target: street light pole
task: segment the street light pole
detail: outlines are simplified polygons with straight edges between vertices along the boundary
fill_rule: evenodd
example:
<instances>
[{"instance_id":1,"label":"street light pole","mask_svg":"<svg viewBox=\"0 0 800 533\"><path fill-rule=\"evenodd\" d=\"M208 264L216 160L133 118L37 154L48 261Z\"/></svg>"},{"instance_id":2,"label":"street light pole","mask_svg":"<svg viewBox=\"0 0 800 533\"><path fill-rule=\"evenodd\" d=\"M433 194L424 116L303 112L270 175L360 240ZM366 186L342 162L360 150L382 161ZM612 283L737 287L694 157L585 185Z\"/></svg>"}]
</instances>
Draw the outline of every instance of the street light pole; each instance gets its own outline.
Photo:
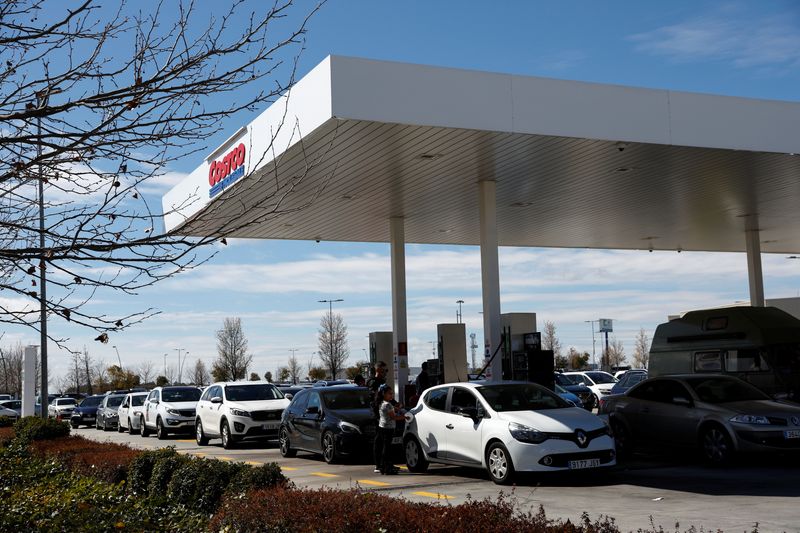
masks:
<instances>
[{"instance_id":1,"label":"street light pole","mask_svg":"<svg viewBox=\"0 0 800 533\"><path fill-rule=\"evenodd\" d=\"M40 335L41 381L40 390L42 410L40 414L44 419L48 419L48 413L44 407L47 403L48 393L48 378L47 321L45 255L45 234L43 177L41 160L42 154L41 131L41 116L37 116L37 139L38 181L39 227L40 260L39 269L40 319ZM37 106L41 109L43 101L37 93Z\"/></svg>"},{"instance_id":2,"label":"street light pole","mask_svg":"<svg viewBox=\"0 0 800 533\"><path fill-rule=\"evenodd\" d=\"M329 303L329 338L330 350L329 355L331 363L335 361L333 354L334 345L333 340L333 325L332 308L332 304L336 302L343 302L343 299L328 299L324 300L318 300L319 303ZM336 379L336 375L331 375L332 379Z\"/></svg>"},{"instance_id":3,"label":"street light pole","mask_svg":"<svg viewBox=\"0 0 800 533\"><path fill-rule=\"evenodd\" d=\"M115 350L118 360L120 371L122 371L122 365L120 355L116 345L115 345L111 347Z\"/></svg>"},{"instance_id":4,"label":"street light pole","mask_svg":"<svg viewBox=\"0 0 800 533\"><path fill-rule=\"evenodd\" d=\"M596 320L586 320L585 323L589 323L591 324L592 334L592 365L594 369L595 361L595 332L594 323L598 321Z\"/></svg>"}]
</instances>

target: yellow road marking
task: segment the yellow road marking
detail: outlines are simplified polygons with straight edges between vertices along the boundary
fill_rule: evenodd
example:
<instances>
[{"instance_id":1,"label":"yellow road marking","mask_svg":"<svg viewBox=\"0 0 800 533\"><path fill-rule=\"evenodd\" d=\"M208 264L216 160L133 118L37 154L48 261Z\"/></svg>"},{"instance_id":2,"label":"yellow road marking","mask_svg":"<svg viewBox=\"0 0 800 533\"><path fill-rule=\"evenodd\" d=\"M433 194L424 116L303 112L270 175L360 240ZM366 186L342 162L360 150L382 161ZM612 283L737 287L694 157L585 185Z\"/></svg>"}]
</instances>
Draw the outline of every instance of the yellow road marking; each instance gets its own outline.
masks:
<instances>
[{"instance_id":1,"label":"yellow road marking","mask_svg":"<svg viewBox=\"0 0 800 533\"><path fill-rule=\"evenodd\" d=\"M290 471L295 471L299 469L296 467L281 466L281 470Z\"/></svg>"},{"instance_id":2,"label":"yellow road marking","mask_svg":"<svg viewBox=\"0 0 800 533\"><path fill-rule=\"evenodd\" d=\"M320 477L329 478L338 477L338 475L337 474L333 474L320 472L312 472L311 475L314 475Z\"/></svg>"},{"instance_id":3,"label":"yellow road marking","mask_svg":"<svg viewBox=\"0 0 800 533\"><path fill-rule=\"evenodd\" d=\"M407 472L408 468L407 466L399 466L398 468L402 470L406 470Z\"/></svg>"},{"instance_id":4,"label":"yellow road marking","mask_svg":"<svg viewBox=\"0 0 800 533\"><path fill-rule=\"evenodd\" d=\"M225 461L234 461L234 458L229 456L214 456L214 458Z\"/></svg>"},{"instance_id":5,"label":"yellow road marking","mask_svg":"<svg viewBox=\"0 0 800 533\"><path fill-rule=\"evenodd\" d=\"M376 486L390 486L390 484L385 482L364 479L362 480L358 480L356 481L360 484Z\"/></svg>"},{"instance_id":6,"label":"yellow road marking","mask_svg":"<svg viewBox=\"0 0 800 533\"><path fill-rule=\"evenodd\" d=\"M260 466L264 464L264 463L256 461L245 461L245 463L249 465Z\"/></svg>"},{"instance_id":7,"label":"yellow road marking","mask_svg":"<svg viewBox=\"0 0 800 533\"><path fill-rule=\"evenodd\" d=\"M192 454L198 457L205 457L209 454L202 452L191 452Z\"/></svg>"},{"instance_id":8,"label":"yellow road marking","mask_svg":"<svg viewBox=\"0 0 800 533\"><path fill-rule=\"evenodd\" d=\"M197 441L194 439L178 439L180 440L176 440L176 442L190 443L194 443Z\"/></svg>"},{"instance_id":9,"label":"yellow road marking","mask_svg":"<svg viewBox=\"0 0 800 533\"><path fill-rule=\"evenodd\" d=\"M420 496L430 497L431 498L448 500L453 498L453 496L437 493L422 491L412 492L412 494Z\"/></svg>"}]
</instances>

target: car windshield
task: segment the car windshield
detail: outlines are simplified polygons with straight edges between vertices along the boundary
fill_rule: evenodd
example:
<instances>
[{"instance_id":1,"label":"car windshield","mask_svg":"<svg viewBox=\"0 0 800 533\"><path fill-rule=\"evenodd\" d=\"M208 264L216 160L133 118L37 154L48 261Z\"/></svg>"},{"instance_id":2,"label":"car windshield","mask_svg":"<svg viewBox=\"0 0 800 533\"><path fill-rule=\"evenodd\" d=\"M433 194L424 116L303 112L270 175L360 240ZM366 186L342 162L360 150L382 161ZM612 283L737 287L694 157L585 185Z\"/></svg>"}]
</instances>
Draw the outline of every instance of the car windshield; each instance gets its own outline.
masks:
<instances>
[{"instance_id":1,"label":"car windshield","mask_svg":"<svg viewBox=\"0 0 800 533\"><path fill-rule=\"evenodd\" d=\"M555 381L558 385L563 386L572 386L576 384L569 376L566 376L562 374L555 374Z\"/></svg>"},{"instance_id":2,"label":"car windshield","mask_svg":"<svg viewBox=\"0 0 800 533\"><path fill-rule=\"evenodd\" d=\"M96 396L94 397L89 397L83 400L79 405L81 407L94 407L100 405L103 399L103 396Z\"/></svg>"},{"instance_id":3,"label":"car windshield","mask_svg":"<svg viewBox=\"0 0 800 533\"><path fill-rule=\"evenodd\" d=\"M558 384L555 384L555 392L559 394L563 394L568 393L565 389Z\"/></svg>"},{"instance_id":4,"label":"car windshield","mask_svg":"<svg viewBox=\"0 0 800 533\"><path fill-rule=\"evenodd\" d=\"M256 384L254 385L229 385L225 387L226 398L230 401L241 402L270 400L283 399L284 395L274 386L270 384Z\"/></svg>"},{"instance_id":5,"label":"car windshield","mask_svg":"<svg viewBox=\"0 0 800 533\"><path fill-rule=\"evenodd\" d=\"M615 378L611 375L604 372L586 372L586 375L596 384L612 384L616 382Z\"/></svg>"},{"instance_id":6,"label":"car windshield","mask_svg":"<svg viewBox=\"0 0 800 533\"><path fill-rule=\"evenodd\" d=\"M73 398L62 398L64 399L60 399L56 400L56 406L74 405L78 402Z\"/></svg>"},{"instance_id":7,"label":"car windshield","mask_svg":"<svg viewBox=\"0 0 800 533\"><path fill-rule=\"evenodd\" d=\"M147 395L145 394L146 395L141 395L131 396L131 405L135 407L136 406L142 406L144 403L145 399Z\"/></svg>"},{"instance_id":8,"label":"car windshield","mask_svg":"<svg viewBox=\"0 0 800 533\"><path fill-rule=\"evenodd\" d=\"M771 400L769 396L756 388L740 380L721 377L692 377L685 380L702 402L716 404L744 401Z\"/></svg>"},{"instance_id":9,"label":"car windshield","mask_svg":"<svg viewBox=\"0 0 800 533\"><path fill-rule=\"evenodd\" d=\"M106 405L106 407L117 407L121 404L124 399L124 396L109 396Z\"/></svg>"},{"instance_id":10,"label":"car windshield","mask_svg":"<svg viewBox=\"0 0 800 533\"><path fill-rule=\"evenodd\" d=\"M162 400L165 402L195 402L199 400L201 393L199 389L191 387L175 389L162 389Z\"/></svg>"},{"instance_id":11,"label":"car windshield","mask_svg":"<svg viewBox=\"0 0 800 533\"><path fill-rule=\"evenodd\" d=\"M364 409L370 407L370 394L368 390L340 390L338 391L327 391L322 393L323 403L327 408L335 410L343 410Z\"/></svg>"},{"instance_id":12,"label":"car windshield","mask_svg":"<svg viewBox=\"0 0 800 533\"><path fill-rule=\"evenodd\" d=\"M551 409L566 408L570 406L561 398L543 387L533 384L500 384L483 386L477 389L492 408L497 412L506 411L546 410Z\"/></svg>"}]
</instances>

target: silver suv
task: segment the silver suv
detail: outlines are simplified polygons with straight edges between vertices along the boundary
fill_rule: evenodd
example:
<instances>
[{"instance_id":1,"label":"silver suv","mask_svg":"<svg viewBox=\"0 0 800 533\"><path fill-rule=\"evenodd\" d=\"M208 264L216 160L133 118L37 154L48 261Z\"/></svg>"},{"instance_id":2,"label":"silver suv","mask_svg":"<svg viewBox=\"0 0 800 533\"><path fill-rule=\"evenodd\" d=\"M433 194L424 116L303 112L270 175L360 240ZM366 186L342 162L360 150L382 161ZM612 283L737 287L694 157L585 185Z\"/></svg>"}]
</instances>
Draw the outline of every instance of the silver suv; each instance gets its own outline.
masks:
<instances>
[{"instance_id":1,"label":"silver suv","mask_svg":"<svg viewBox=\"0 0 800 533\"><path fill-rule=\"evenodd\" d=\"M142 437L147 437L151 431L155 431L158 438L163 440L171 433L193 433L196 413L196 406L202 392L197 387L185 386L167 386L154 388L149 394L143 405L142 414L139 421L140 433Z\"/></svg>"}]
</instances>

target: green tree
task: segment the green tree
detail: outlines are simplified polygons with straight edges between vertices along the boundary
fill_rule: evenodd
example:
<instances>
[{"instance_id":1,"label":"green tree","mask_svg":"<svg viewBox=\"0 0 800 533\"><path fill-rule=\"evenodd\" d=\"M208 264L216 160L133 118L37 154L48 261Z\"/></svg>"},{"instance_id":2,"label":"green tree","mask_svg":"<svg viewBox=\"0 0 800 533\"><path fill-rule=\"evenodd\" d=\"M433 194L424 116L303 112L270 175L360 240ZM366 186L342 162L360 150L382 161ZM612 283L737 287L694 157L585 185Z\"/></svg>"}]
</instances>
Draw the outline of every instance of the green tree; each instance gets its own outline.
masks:
<instances>
[{"instance_id":1,"label":"green tree","mask_svg":"<svg viewBox=\"0 0 800 533\"><path fill-rule=\"evenodd\" d=\"M249 381L260 381L260 379L261 379L257 373L251 371Z\"/></svg>"},{"instance_id":2,"label":"green tree","mask_svg":"<svg viewBox=\"0 0 800 533\"><path fill-rule=\"evenodd\" d=\"M129 389L137 386L141 383L138 374L121 369L118 365L113 365L107 368L110 388L113 390L124 389Z\"/></svg>"},{"instance_id":3,"label":"green tree","mask_svg":"<svg viewBox=\"0 0 800 533\"><path fill-rule=\"evenodd\" d=\"M309 369L309 378L313 381L320 380L324 380L327 375L327 369L321 366L317 367L313 367Z\"/></svg>"},{"instance_id":4,"label":"green tree","mask_svg":"<svg viewBox=\"0 0 800 533\"><path fill-rule=\"evenodd\" d=\"M168 385L169 381L165 376L161 375L157 377L155 381L155 385L158 387L162 387Z\"/></svg>"},{"instance_id":5,"label":"green tree","mask_svg":"<svg viewBox=\"0 0 800 533\"><path fill-rule=\"evenodd\" d=\"M291 375L289 368L285 366L279 368L278 373L278 381L280 382L284 382L288 381Z\"/></svg>"}]
</instances>

